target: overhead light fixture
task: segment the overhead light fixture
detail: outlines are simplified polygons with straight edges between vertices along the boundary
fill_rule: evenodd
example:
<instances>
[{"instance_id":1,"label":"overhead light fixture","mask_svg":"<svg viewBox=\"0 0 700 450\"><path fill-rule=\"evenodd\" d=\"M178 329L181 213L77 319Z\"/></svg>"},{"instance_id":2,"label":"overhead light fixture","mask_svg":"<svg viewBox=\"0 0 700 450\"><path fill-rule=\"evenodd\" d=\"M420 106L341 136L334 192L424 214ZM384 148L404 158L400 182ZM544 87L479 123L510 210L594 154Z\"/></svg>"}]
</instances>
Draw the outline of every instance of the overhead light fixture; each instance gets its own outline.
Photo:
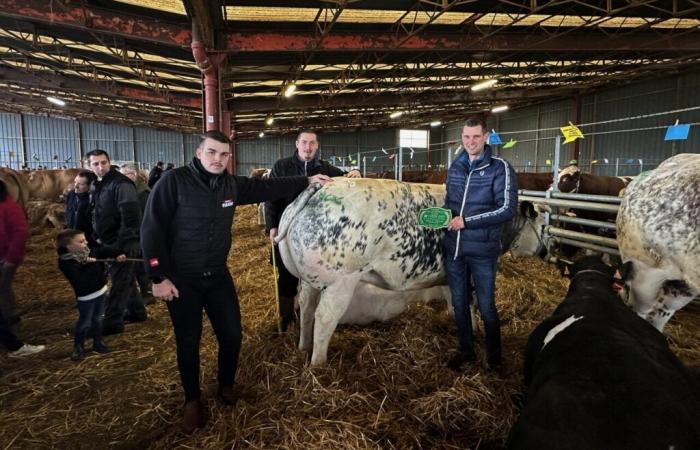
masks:
<instances>
[{"instance_id":1,"label":"overhead light fixture","mask_svg":"<svg viewBox=\"0 0 700 450\"><path fill-rule=\"evenodd\" d=\"M297 86L293 83L290 84L286 86L284 93L284 96L288 98L294 95L297 88Z\"/></svg>"},{"instance_id":2,"label":"overhead light fixture","mask_svg":"<svg viewBox=\"0 0 700 450\"><path fill-rule=\"evenodd\" d=\"M494 113L498 113L506 111L510 108L509 107L508 105L501 105L493 108L492 108L491 112Z\"/></svg>"},{"instance_id":3,"label":"overhead light fixture","mask_svg":"<svg viewBox=\"0 0 700 450\"><path fill-rule=\"evenodd\" d=\"M439 120L435 121L434 121L430 123L431 128L432 127L435 127L440 125L443 123Z\"/></svg>"},{"instance_id":4,"label":"overhead light fixture","mask_svg":"<svg viewBox=\"0 0 700 450\"><path fill-rule=\"evenodd\" d=\"M62 107L66 105L66 102L58 98L50 96L49 96L45 98L48 100L47 101L55 105L60 106Z\"/></svg>"},{"instance_id":5,"label":"overhead light fixture","mask_svg":"<svg viewBox=\"0 0 700 450\"><path fill-rule=\"evenodd\" d=\"M398 118L404 114L404 111L394 111L388 116L392 119Z\"/></svg>"},{"instance_id":6,"label":"overhead light fixture","mask_svg":"<svg viewBox=\"0 0 700 450\"><path fill-rule=\"evenodd\" d=\"M274 122L274 117L270 116L268 116L265 121L265 122L268 126L273 124Z\"/></svg>"},{"instance_id":7,"label":"overhead light fixture","mask_svg":"<svg viewBox=\"0 0 700 450\"><path fill-rule=\"evenodd\" d=\"M263 138L265 135L265 133L261 131L258 135L260 137L258 138Z\"/></svg>"},{"instance_id":8,"label":"overhead light fixture","mask_svg":"<svg viewBox=\"0 0 700 450\"><path fill-rule=\"evenodd\" d=\"M479 91L487 89L492 87L499 81L496 79L490 79L476 84L471 87L472 92L473 91Z\"/></svg>"}]
</instances>

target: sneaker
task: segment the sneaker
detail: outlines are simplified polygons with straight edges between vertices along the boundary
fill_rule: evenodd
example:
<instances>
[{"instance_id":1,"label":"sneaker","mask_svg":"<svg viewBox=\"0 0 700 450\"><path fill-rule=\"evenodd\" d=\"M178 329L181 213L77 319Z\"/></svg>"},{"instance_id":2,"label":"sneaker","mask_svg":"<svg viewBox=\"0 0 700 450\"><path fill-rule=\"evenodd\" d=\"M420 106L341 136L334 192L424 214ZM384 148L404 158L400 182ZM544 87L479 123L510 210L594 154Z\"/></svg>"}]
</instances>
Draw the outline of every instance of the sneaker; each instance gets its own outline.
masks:
<instances>
[{"instance_id":1,"label":"sneaker","mask_svg":"<svg viewBox=\"0 0 700 450\"><path fill-rule=\"evenodd\" d=\"M8 353L8 356L15 358L19 358L30 355L38 353L45 349L45 345L37 345L25 344L17 350Z\"/></svg>"}]
</instances>

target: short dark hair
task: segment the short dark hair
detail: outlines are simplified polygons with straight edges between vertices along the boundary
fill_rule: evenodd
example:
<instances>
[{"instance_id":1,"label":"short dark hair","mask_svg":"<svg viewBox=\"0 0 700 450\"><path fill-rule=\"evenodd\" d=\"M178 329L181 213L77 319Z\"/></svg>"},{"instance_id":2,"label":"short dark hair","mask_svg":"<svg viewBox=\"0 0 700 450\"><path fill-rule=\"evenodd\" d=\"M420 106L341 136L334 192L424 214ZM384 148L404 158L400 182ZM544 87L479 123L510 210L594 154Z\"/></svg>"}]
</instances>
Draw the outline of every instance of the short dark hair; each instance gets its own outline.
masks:
<instances>
[{"instance_id":1,"label":"short dark hair","mask_svg":"<svg viewBox=\"0 0 700 450\"><path fill-rule=\"evenodd\" d=\"M77 175L77 177L86 178L88 182L88 184L92 184L97 178L95 174L93 172L85 170L81 170Z\"/></svg>"},{"instance_id":2,"label":"short dark hair","mask_svg":"<svg viewBox=\"0 0 700 450\"><path fill-rule=\"evenodd\" d=\"M317 141L319 136L317 131L310 129L303 129L299 131L295 140L296 141L298 141L302 133L315 134Z\"/></svg>"},{"instance_id":3,"label":"short dark hair","mask_svg":"<svg viewBox=\"0 0 700 450\"><path fill-rule=\"evenodd\" d=\"M4 201L6 199L7 195L7 188L5 182L2 180L0 180L0 201Z\"/></svg>"},{"instance_id":4,"label":"short dark hair","mask_svg":"<svg viewBox=\"0 0 700 450\"><path fill-rule=\"evenodd\" d=\"M156 164L156 166L162 167L164 164L164 162L162 161L158 161Z\"/></svg>"},{"instance_id":5,"label":"short dark hair","mask_svg":"<svg viewBox=\"0 0 700 450\"><path fill-rule=\"evenodd\" d=\"M479 117L470 117L465 121L464 126L466 127L470 127L481 126L482 130L486 132L486 125L483 119Z\"/></svg>"},{"instance_id":6,"label":"short dark hair","mask_svg":"<svg viewBox=\"0 0 700 450\"><path fill-rule=\"evenodd\" d=\"M74 237L85 233L83 231L74 229L65 229L59 233L56 237L55 244L57 249L61 250L62 249L66 249L67 245L74 239Z\"/></svg>"},{"instance_id":7,"label":"short dark hair","mask_svg":"<svg viewBox=\"0 0 700 450\"><path fill-rule=\"evenodd\" d=\"M93 149L85 155L85 159L88 160L92 156L100 156L104 155L109 161L110 159L108 152L104 150L100 149Z\"/></svg>"},{"instance_id":8,"label":"short dark hair","mask_svg":"<svg viewBox=\"0 0 700 450\"><path fill-rule=\"evenodd\" d=\"M207 139L212 139L218 142L222 143L231 144L231 140L225 134L220 131L216 130L210 130L201 135L201 140L197 148L202 148L203 142Z\"/></svg>"}]
</instances>

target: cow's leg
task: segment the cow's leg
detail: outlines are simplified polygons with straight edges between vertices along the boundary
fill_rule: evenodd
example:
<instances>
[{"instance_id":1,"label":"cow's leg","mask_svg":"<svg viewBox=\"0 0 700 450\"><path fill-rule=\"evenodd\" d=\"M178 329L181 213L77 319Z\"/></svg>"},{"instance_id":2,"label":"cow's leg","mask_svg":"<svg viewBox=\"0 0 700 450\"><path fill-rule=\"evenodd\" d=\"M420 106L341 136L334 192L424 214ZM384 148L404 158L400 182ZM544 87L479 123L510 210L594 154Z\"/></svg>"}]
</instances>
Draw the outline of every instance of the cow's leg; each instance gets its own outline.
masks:
<instances>
[{"instance_id":1,"label":"cow's leg","mask_svg":"<svg viewBox=\"0 0 700 450\"><path fill-rule=\"evenodd\" d=\"M650 315L655 308L661 287L667 278L667 273L665 270L651 267L637 261L634 261L634 273L632 279L629 281L630 287L631 304L634 311L646 320L651 320Z\"/></svg>"},{"instance_id":2,"label":"cow's leg","mask_svg":"<svg viewBox=\"0 0 700 450\"><path fill-rule=\"evenodd\" d=\"M301 281L301 289L298 298L300 309L300 330L299 349L303 351L312 351L314 320L314 315L319 302L320 290L314 288L306 282Z\"/></svg>"},{"instance_id":3,"label":"cow's leg","mask_svg":"<svg viewBox=\"0 0 700 450\"><path fill-rule=\"evenodd\" d=\"M327 358L327 351L330 339L340 319L343 315L350 304L356 287L362 275L359 271L342 277L329 286L322 292L318 306L315 314L313 351L311 361L311 366L316 366L324 364Z\"/></svg>"}]
</instances>

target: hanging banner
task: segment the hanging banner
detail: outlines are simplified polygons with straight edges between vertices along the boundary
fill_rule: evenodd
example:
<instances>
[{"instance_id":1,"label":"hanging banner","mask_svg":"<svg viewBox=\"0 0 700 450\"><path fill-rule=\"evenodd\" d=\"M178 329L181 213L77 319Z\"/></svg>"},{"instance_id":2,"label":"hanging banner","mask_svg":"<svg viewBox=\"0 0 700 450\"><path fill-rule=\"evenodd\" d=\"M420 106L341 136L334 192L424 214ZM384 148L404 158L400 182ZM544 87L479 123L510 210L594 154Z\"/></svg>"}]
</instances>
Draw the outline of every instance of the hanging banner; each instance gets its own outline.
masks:
<instances>
[{"instance_id":1,"label":"hanging banner","mask_svg":"<svg viewBox=\"0 0 700 450\"><path fill-rule=\"evenodd\" d=\"M493 130L492 128L491 132L488 137L488 142L486 142L490 145L498 145L502 144L502 141L498 133Z\"/></svg>"},{"instance_id":2,"label":"hanging banner","mask_svg":"<svg viewBox=\"0 0 700 450\"><path fill-rule=\"evenodd\" d=\"M509 142L508 142L502 147L505 149L513 148L517 143L517 140L511 138Z\"/></svg>"},{"instance_id":3,"label":"hanging banner","mask_svg":"<svg viewBox=\"0 0 700 450\"><path fill-rule=\"evenodd\" d=\"M583 133L576 126L569 122L569 126L565 127L561 127L560 129L562 133L565 138L564 144L575 141L576 139L584 137Z\"/></svg>"},{"instance_id":4,"label":"hanging banner","mask_svg":"<svg viewBox=\"0 0 700 450\"><path fill-rule=\"evenodd\" d=\"M689 133L690 128L690 124L676 124L667 128L664 140L666 141L679 140L687 140Z\"/></svg>"}]
</instances>

